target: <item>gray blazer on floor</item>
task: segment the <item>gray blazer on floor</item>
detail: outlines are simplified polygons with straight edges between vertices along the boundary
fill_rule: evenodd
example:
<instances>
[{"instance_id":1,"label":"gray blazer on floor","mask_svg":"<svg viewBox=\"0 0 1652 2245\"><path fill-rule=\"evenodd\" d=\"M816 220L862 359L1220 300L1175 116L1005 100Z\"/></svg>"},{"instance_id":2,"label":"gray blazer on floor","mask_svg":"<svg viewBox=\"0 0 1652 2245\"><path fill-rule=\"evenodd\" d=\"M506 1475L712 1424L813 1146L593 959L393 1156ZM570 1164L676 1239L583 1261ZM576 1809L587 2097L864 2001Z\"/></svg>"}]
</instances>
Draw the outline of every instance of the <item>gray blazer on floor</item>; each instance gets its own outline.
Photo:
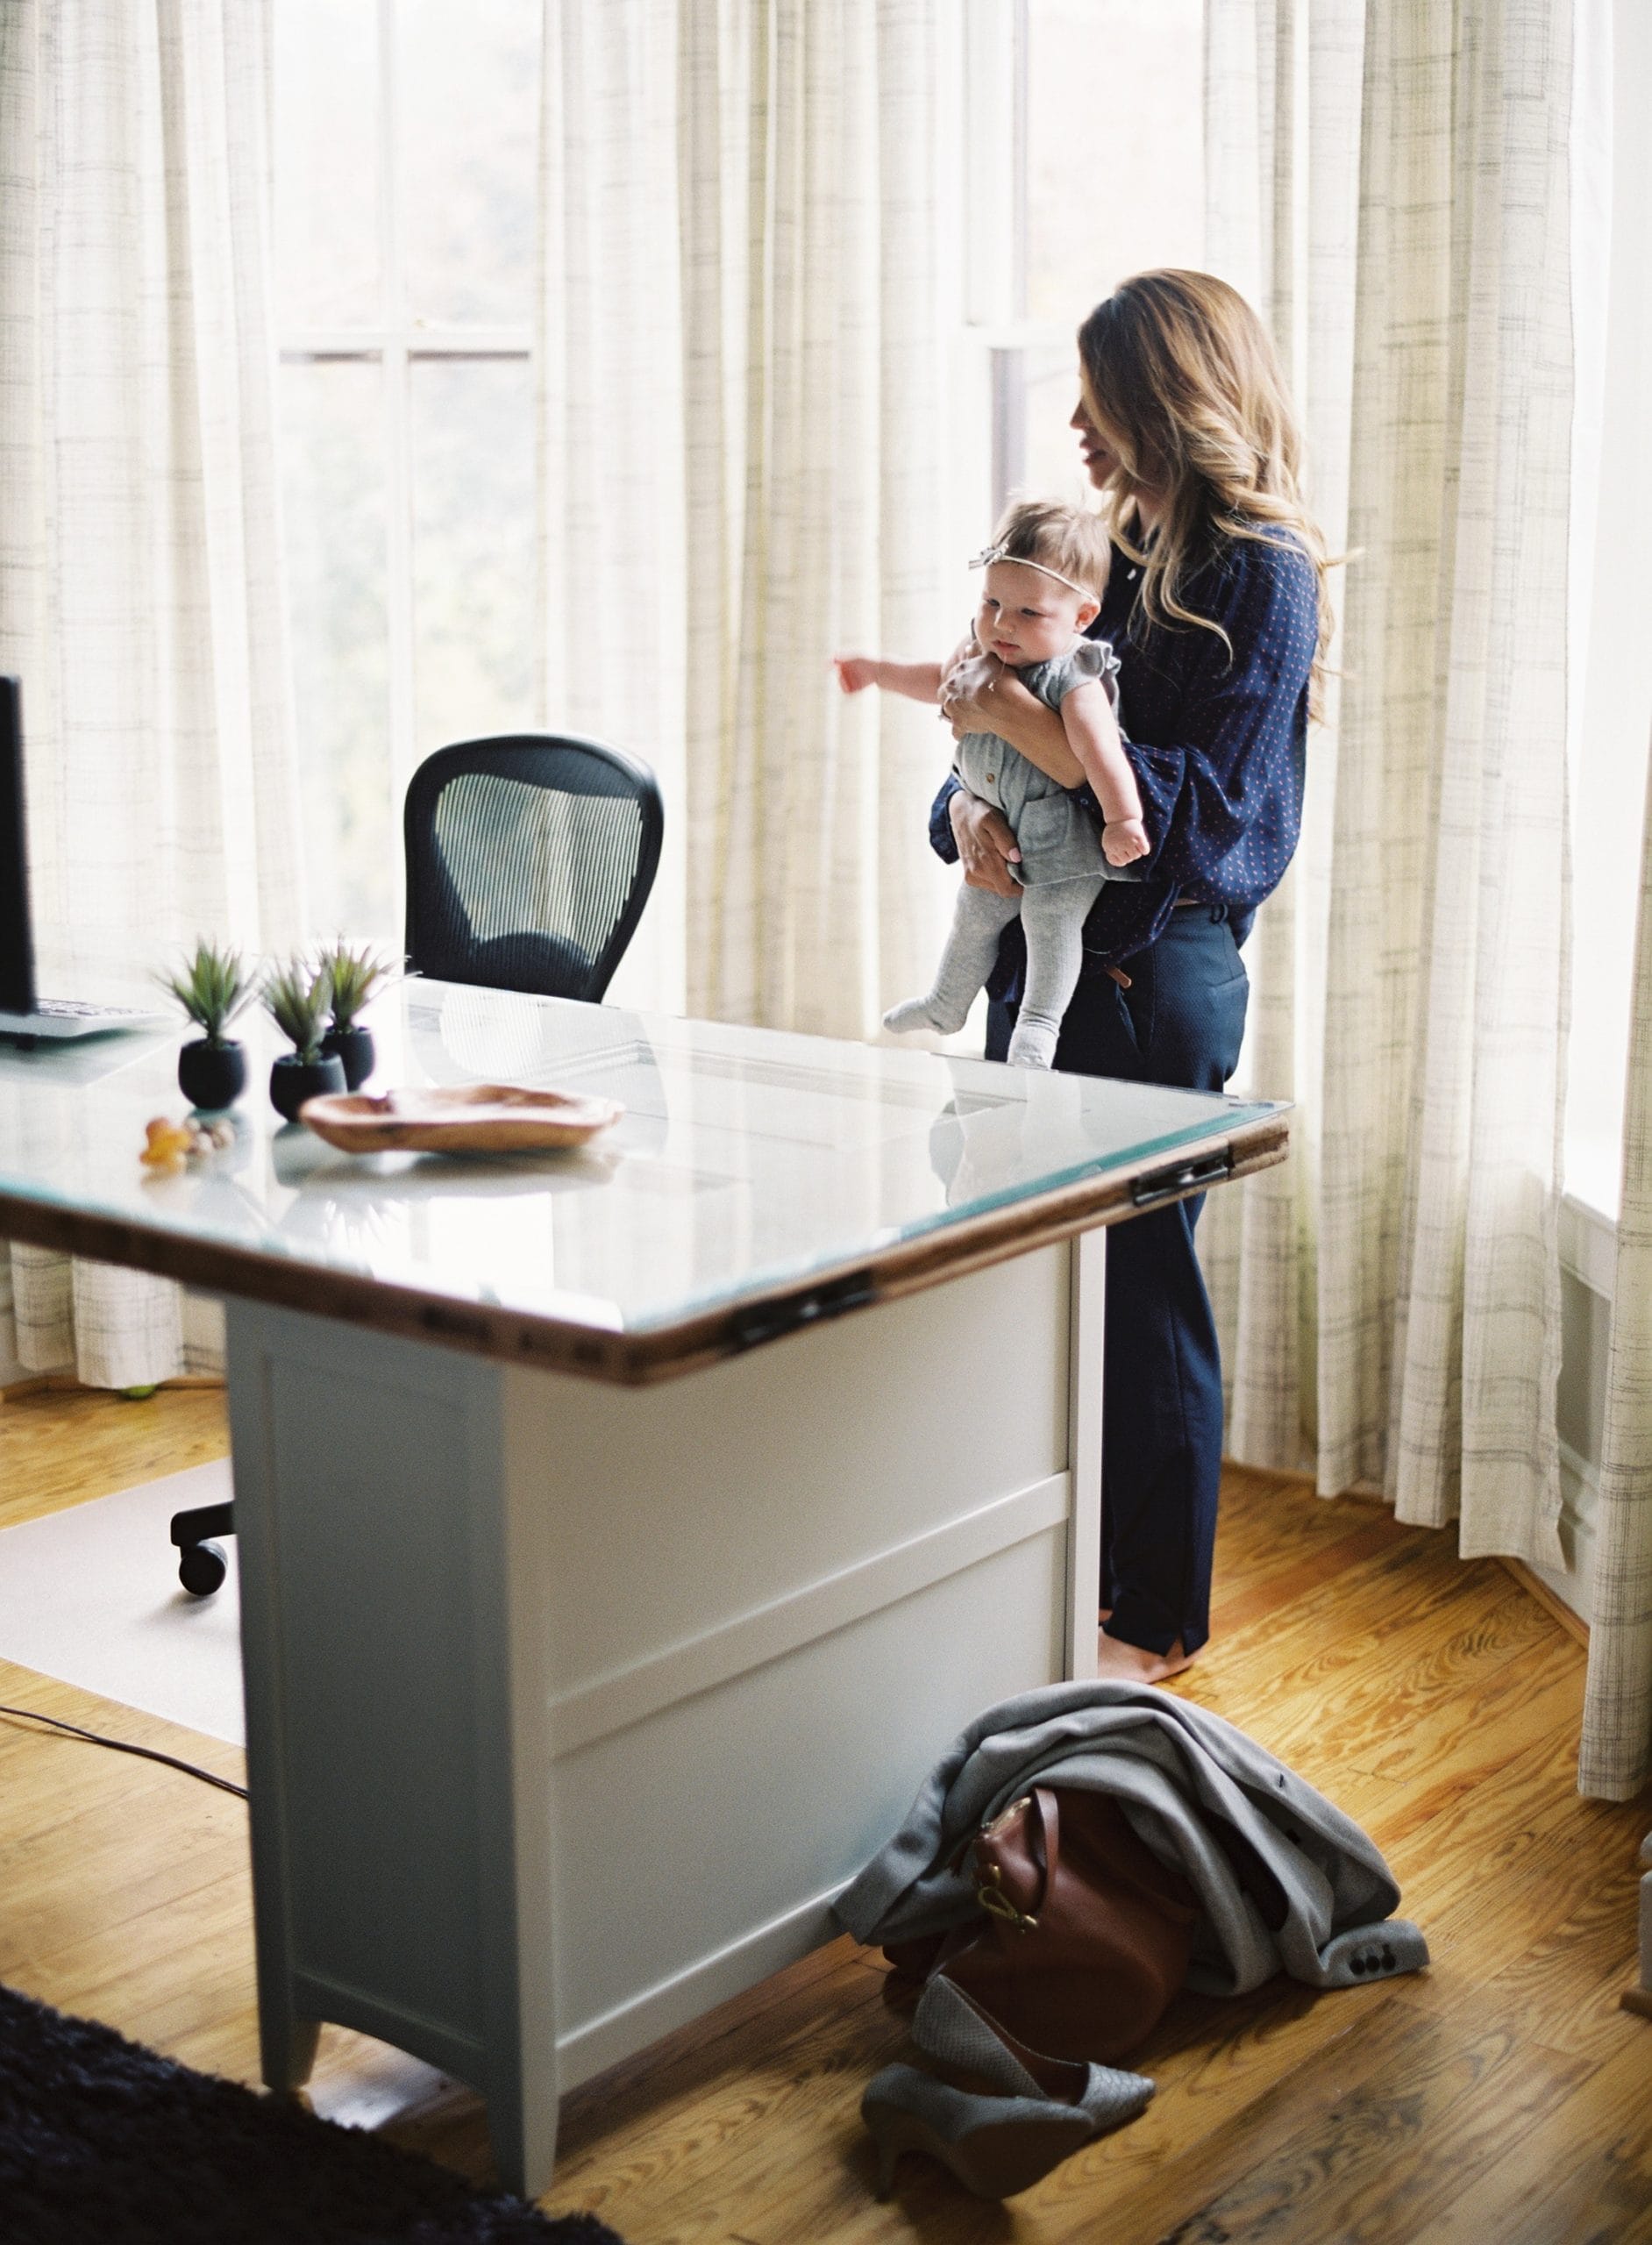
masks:
<instances>
[{"instance_id":1,"label":"gray blazer on floor","mask_svg":"<svg viewBox=\"0 0 1652 2245\"><path fill-rule=\"evenodd\" d=\"M1142 1842L1193 1885L1205 1909L1188 1975L1187 1986L1210 1994L1242 1994L1282 1971L1311 1986L1348 1986L1427 1964L1427 1942L1414 1924L1392 1918L1400 1892L1373 1842L1331 1802L1237 1728L1198 1705L1150 1686L1105 1680L1046 1686L986 1709L955 1742L925 1782L904 1824L838 1899L835 1914L856 1938L874 1945L943 1930L979 1913L967 1873L946 1867L964 1841L1036 1783L1113 1793Z\"/></svg>"}]
</instances>

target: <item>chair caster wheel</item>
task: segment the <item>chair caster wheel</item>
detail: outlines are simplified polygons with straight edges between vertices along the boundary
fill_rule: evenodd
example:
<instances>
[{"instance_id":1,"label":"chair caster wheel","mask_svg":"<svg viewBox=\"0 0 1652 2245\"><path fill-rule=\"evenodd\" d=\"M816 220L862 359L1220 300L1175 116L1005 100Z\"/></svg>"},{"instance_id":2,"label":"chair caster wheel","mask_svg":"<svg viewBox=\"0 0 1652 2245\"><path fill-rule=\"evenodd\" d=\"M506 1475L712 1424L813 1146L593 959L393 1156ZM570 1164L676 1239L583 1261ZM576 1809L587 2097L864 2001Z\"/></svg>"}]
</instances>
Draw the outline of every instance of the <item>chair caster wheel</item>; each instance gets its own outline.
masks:
<instances>
[{"instance_id":1,"label":"chair caster wheel","mask_svg":"<svg viewBox=\"0 0 1652 2245\"><path fill-rule=\"evenodd\" d=\"M210 1541L183 1549L180 1556L179 1578L183 1588L193 1597L203 1598L216 1593L225 1580L228 1564L222 1546Z\"/></svg>"}]
</instances>

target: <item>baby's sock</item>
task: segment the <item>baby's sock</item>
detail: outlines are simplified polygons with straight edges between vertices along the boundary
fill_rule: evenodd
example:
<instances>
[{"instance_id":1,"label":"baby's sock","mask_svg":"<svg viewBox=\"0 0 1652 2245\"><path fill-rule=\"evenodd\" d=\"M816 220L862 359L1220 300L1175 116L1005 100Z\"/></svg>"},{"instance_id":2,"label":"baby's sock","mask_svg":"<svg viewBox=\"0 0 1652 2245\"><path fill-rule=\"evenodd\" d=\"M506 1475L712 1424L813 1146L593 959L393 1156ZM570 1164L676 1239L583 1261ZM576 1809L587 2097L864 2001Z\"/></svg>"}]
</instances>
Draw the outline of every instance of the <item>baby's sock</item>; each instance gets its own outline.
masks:
<instances>
[{"instance_id":1,"label":"baby's sock","mask_svg":"<svg viewBox=\"0 0 1652 2245\"><path fill-rule=\"evenodd\" d=\"M1059 1035L1059 1023L1029 1022L1023 1012L1012 1034L1006 1057L1010 1065L1049 1070L1052 1065Z\"/></svg>"},{"instance_id":2,"label":"baby's sock","mask_svg":"<svg viewBox=\"0 0 1652 2245\"><path fill-rule=\"evenodd\" d=\"M900 1035L926 1030L951 1035L962 1029L967 1017L967 1008L955 1015L931 993L922 998L905 1001L889 1008L882 1017L884 1028Z\"/></svg>"}]
</instances>

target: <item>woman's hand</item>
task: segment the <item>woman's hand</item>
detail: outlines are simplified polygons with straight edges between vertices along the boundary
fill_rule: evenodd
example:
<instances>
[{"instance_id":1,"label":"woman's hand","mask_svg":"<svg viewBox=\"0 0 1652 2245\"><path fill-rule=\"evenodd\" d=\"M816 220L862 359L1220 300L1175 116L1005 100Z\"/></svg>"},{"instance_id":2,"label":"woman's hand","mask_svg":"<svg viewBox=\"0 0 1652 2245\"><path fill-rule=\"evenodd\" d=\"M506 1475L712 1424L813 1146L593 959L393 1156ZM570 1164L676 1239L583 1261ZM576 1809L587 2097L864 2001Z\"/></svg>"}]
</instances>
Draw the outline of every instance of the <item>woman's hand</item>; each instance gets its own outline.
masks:
<instances>
[{"instance_id":1,"label":"woman's hand","mask_svg":"<svg viewBox=\"0 0 1652 2245\"><path fill-rule=\"evenodd\" d=\"M1007 741L1063 788L1077 788L1086 779L1083 767L1069 745L1062 717L1022 684L1015 671L991 656L977 653L946 672L940 681L939 702L943 721L950 724L956 740L969 733L991 733Z\"/></svg>"},{"instance_id":2,"label":"woman's hand","mask_svg":"<svg viewBox=\"0 0 1652 2245\"><path fill-rule=\"evenodd\" d=\"M966 884L1008 898L1021 894L1021 884L1009 871L1010 865L1019 864L1021 854L1013 831L1000 811L959 787L947 807Z\"/></svg>"},{"instance_id":3,"label":"woman's hand","mask_svg":"<svg viewBox=\"0 0 1652 2245\"><path fill-rule=\"evenodd\" d=\"M997 659L974 650L973 644L947 671L942 679L940 703L943 721L950 724L956 740L971 732L993 732L1006 739L1012 738L1008 725L999 721L1008 712L1013 723L1015 715L1043 707Z\"/></svg>"}]
</instances>

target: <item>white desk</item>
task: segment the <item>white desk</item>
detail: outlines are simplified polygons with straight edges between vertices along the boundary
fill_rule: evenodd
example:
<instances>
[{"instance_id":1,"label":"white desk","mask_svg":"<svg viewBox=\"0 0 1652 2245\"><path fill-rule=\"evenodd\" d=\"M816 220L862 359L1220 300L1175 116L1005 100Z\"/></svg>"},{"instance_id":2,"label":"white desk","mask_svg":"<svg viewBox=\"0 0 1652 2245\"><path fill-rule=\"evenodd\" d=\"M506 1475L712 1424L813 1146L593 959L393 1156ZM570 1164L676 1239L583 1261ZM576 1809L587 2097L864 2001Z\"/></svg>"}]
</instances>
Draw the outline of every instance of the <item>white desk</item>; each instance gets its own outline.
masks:
<instances>
[{"instance_id":1,"label":"white desk","mask_svg":"<svg viewBox=\"0 0 1652 2245\"><path fill-rule=\"evenodd\" d=\"M483 2092L502 2176L531 2192L550 2178L558 2094L830 1936L830 1901L900 1819L924 1771L968 1718L992 1700L1093 1665L1099 1542L1102 1225L1284 1155L1279 1108L417 982L377 1009L381 1083L504 1079L594 1089L625 1102L624 1122L582 1153L497 1162L338 1156L267 1108L257 1061L236 1149L175 1180L146 1180L136 1158L148 1115L179 1110L172 1044L76 1056L0 1053L0 1233L181 1277L226 1296L264 2073L278 2087L305 2078L321 2020L357 2027L425 2057Z\"/></svg>"}]
</instances>

